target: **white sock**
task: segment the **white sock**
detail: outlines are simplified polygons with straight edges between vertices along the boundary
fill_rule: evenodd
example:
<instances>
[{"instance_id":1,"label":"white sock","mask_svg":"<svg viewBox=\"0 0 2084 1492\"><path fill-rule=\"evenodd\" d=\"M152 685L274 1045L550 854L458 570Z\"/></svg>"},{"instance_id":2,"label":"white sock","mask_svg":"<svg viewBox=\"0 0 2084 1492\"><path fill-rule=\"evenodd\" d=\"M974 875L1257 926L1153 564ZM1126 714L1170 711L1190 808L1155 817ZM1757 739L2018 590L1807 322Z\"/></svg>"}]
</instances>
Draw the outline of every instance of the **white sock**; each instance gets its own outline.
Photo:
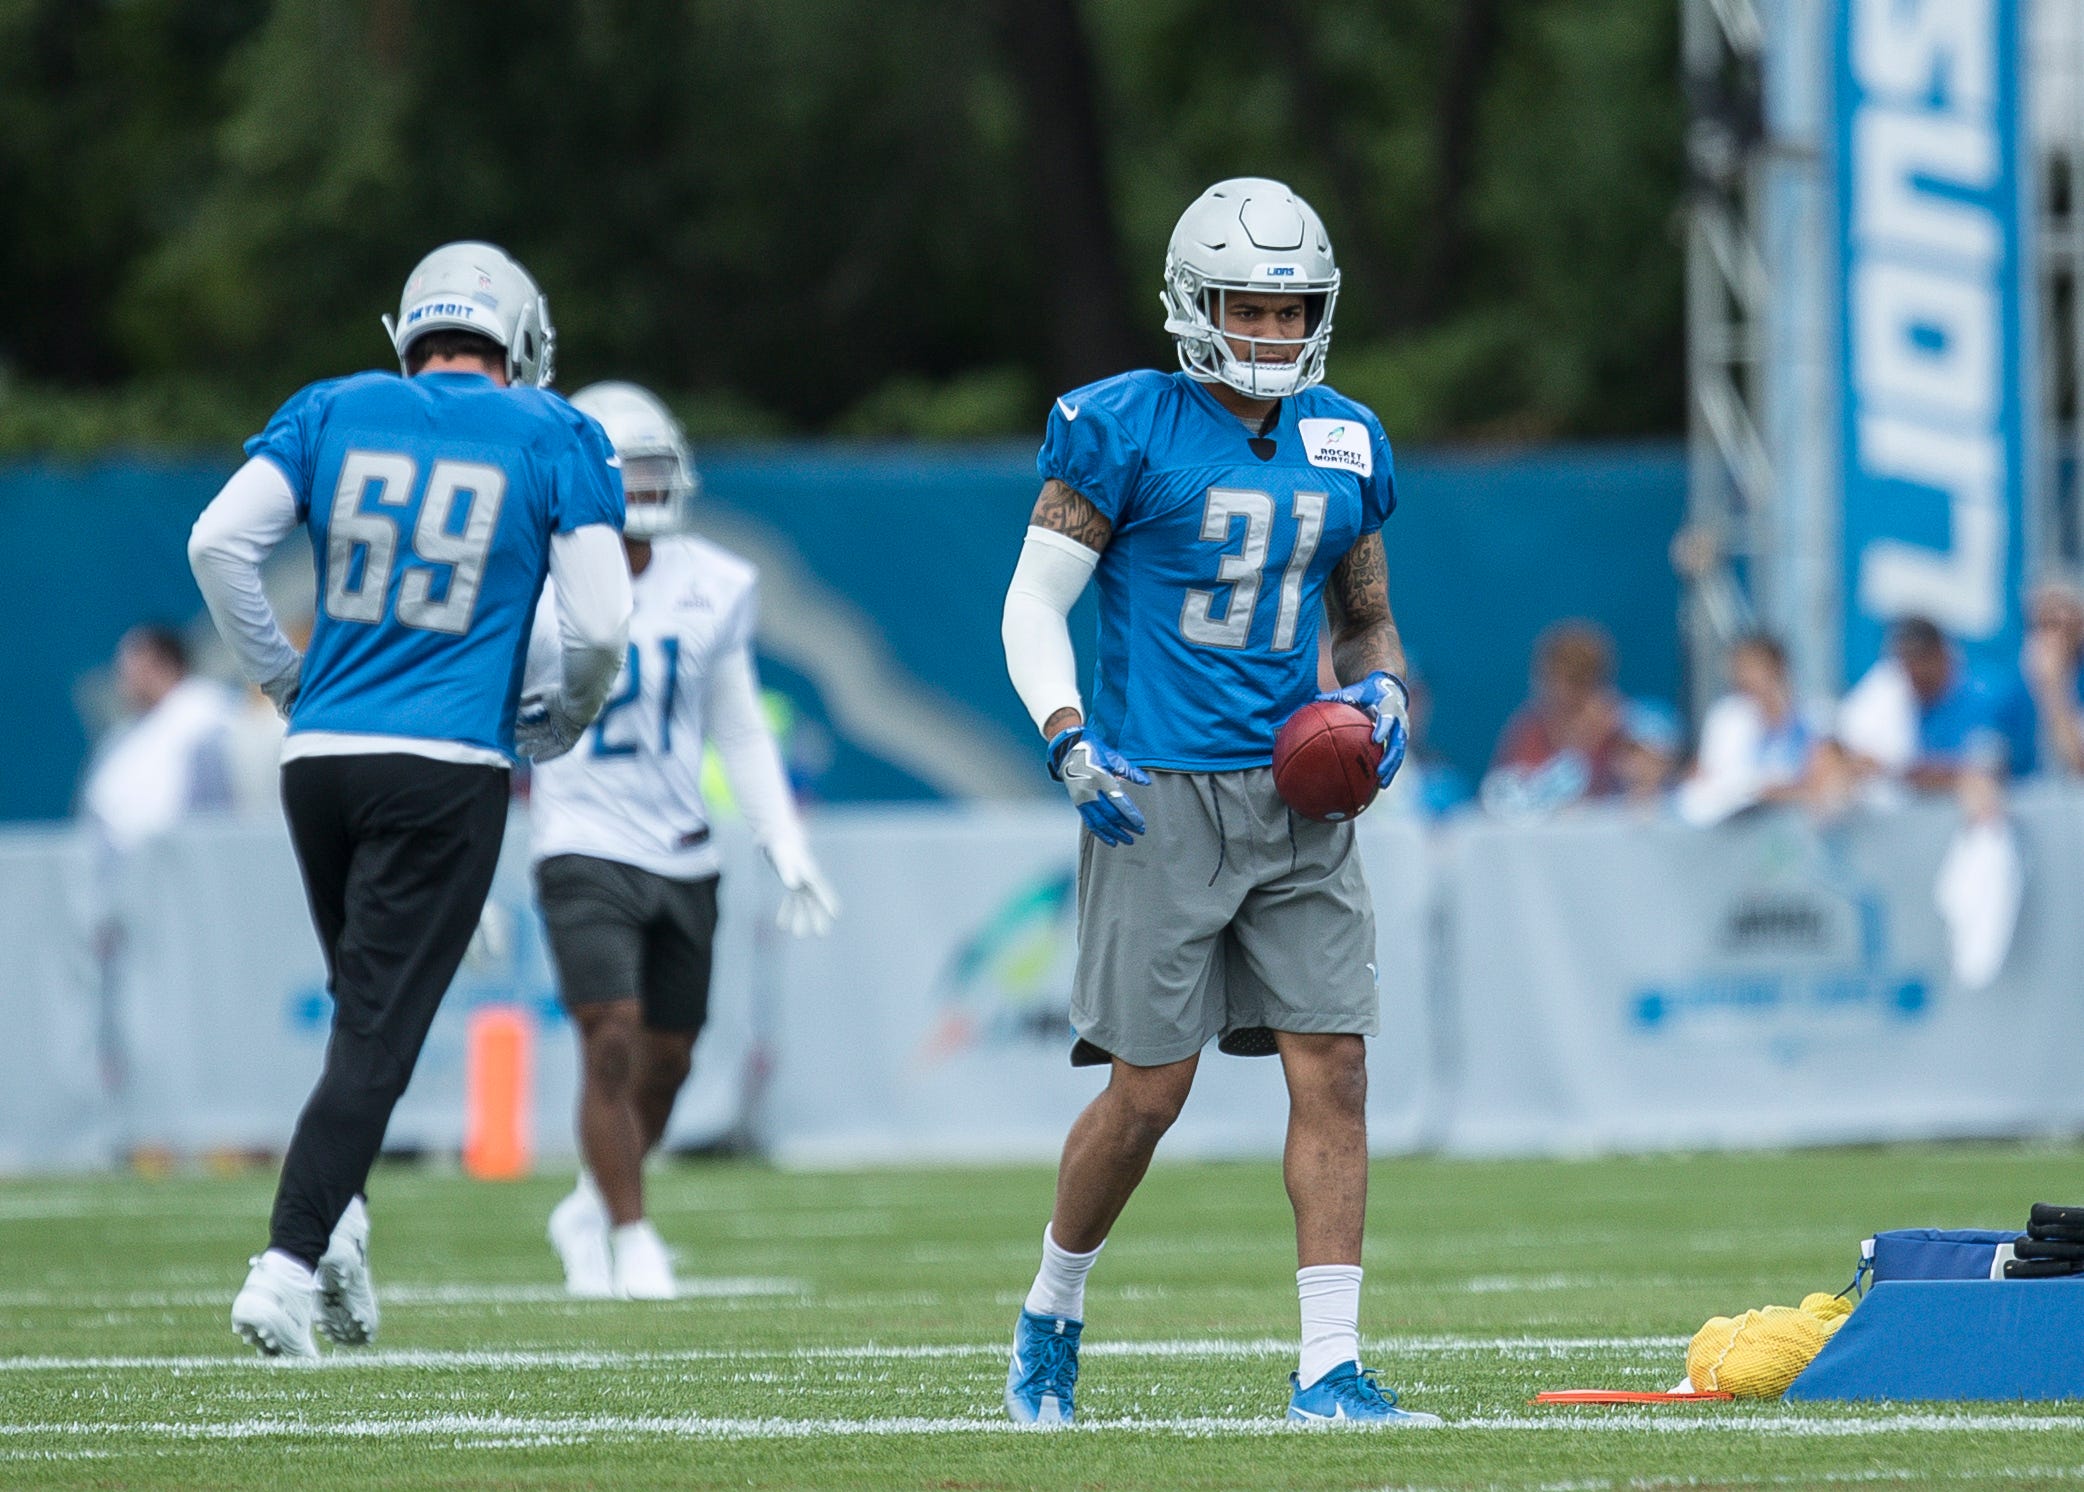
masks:
<instances>
[{"instance_id":1,"label":"white sock","mask_svg":"<svg viewBox=\"0 0 2084 1492\"><path fill-rule=\"evenodd\" d=\"M261 1265L271 1273L293 1284L306 1288L315 1287L316 1279L314 1270L300 1259L280 1249L270 1248L261 1257Z\"/></svg>"},{"instance_id":2,"label":"white sock","mask_svg":"<svg viewBox=\"0 0 2084 1492\"><path fill-rule=\"evenodd\" d=\"M1298 1379L1305 1388L1313 1385L1333 1368L1359 1359L1358 1312L1363 1270L1360 1265L1323 1265L1299 1269L1296 1276L1301 1316L1301 1349Z\"/></svg>"},{"instance_id":3,"label":"white sock","mask_svg":"<svg viewBox=\"0 0 2084 1492\"><path fill-rule=\"evenodd\" d=\"M1026 1299L1025 1309L1035 1314L1083 1321L1085 1281L1104 1243L1088 1253L1072 1253L1059 1247L1045 1226L1041 1266Z\"/></svg>"},{"instance_id":4,"label":"white sock","mask_svg":"<svg viewBox=\"0 0 2084 1492\"><path fill-rule=\"evenodd\" d=\"M578 1194L605 1216L606 1210L605 1202L589 1170L582 1166L578 1174L575 1189Z\"/></svg>"},{"instance_id":5,"label":"white sock","mask_svg":"<svg viewBox=\"0 0 2084 1492\"><path fill-rule=\"evenodd\" d=\"M612 1226L611 1231L611 1243L618 1250L632 1243L640 1245L656 1240L662 1248L662 1240L648 1219L641 1218L632 1223Z\"/></svg>"}]
</instances>

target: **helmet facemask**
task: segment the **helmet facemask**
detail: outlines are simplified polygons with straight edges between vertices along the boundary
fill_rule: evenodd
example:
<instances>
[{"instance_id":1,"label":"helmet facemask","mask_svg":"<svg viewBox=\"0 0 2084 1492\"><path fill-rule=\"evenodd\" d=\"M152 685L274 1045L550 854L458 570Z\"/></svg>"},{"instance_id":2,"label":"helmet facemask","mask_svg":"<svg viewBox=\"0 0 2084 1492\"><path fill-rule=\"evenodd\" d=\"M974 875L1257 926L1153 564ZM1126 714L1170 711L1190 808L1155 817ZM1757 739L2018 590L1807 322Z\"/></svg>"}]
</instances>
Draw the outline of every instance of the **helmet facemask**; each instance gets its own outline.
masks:
<instances>
[{"instance_id":1,"label":"helmet facemask","mask_svg":"<svg viewBox=\"0 0 2084 1492\"><path fill-rule=\"evenodd\" d=\"M1223 383L1253 398L1281 399L1322 382L1332 329L1332 313L1337 291L1336 279L1327 287L1273 287L1243 283L1201 282L1197 291L1188 292L1184 285L1199 278L1175 265L1163 298L1169 313L1165 328L1174 334L1181 367L1198 381ZM1273 297L1299 296L1304 301L1306 332L1302 338L1253 337L1224 330L1229 296L1239 294Z\"/></svg>"},{"instance_id":2,"label":"helmet facemask","mask_svg":"<svg viewBox=\"0 0 2084 1492\"><path fill-rule=\"evenodd\" d=\"M617 456L625 501L623 531L626 538L644 542L687 529L700 483L693 455L681 426L663 402L648 390L627 382L608 381L589 385L572 395L572 406L599 423Z\"/></svg>"},{"instance_id":3,"label":"helmet facemask","mask_svg":"<svg viewBox=\"0 0 2084 1492\"><path fill-rule=\"evenodd\" d=\"M1173 231L1167 254L1161 300L1182 369L1199 382L1225 384L1254 399L1281 399L1322 382L1340 278L1323 225L1313 210L1282 183L1262 178L1234 178L1214 184L1186 209ZM1241 293L1302 298L1307 332L1300 338L1252 337L1224 331L1227 298Z\"/></svg>"},{"instance_id":4,"label":"helmet facemask","mask_svg":"<svg viewBox=\"0 0 2084 1492\"><path fill-rule=\"evenodd\" d=\"M681 531L688 525L697 483L683 453L671 449L623 452L620 456L625 500L624 534L628 538L645 541Z\"/></svg>"}]
</instances>

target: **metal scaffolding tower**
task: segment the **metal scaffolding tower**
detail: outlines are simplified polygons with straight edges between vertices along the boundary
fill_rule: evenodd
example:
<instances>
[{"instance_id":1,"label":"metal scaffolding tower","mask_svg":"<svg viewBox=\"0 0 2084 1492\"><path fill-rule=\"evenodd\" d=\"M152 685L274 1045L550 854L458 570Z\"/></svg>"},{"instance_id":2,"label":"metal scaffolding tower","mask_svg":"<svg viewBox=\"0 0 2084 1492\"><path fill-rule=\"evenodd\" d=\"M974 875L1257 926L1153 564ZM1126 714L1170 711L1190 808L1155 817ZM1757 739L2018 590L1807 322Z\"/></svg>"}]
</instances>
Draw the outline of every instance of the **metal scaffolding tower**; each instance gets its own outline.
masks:
<instances>
[{"instance_id":1,"label":"metal scaffolding tower","mask_svg":"<svg viewBox=\"0 0 2084 1492\"><path fill-rule=\"evenodd\" d=\"M2029 575L2060 573L2076 576L2084 567L2084 512L2080 512L2080 456L2084 456L2084 0L2037 0L2030 30L2031 121L2038 185L2039 341L2043 417L2042 466L2029 534Z\"/></svg>"},{"instance_id":2,"label":"metal scaffolding tower","mask_svg":"<svg viewBox=\"0 0 2084 1492\"><path fill-rule=\"evenodd\" d=\"M1832 697L1843 689L1837 427L1835 189L1830 177L1833 0L1683 0L1682 66L1689 113L1687 229L1688 521L1673 554L1686 582L1684 633L1695 713L1722 684L1722 653L1735 633L1756 625L1786 641L1802 695ZM2031 148L2039 398L2024 540L2026 574L2084 573L2084 231L2084 0L2026 0L2024 80Z\"/></svg>"},{"instance_id":3,"label":"metal scaffolding tower","mask_svg":"<svg viewBox=\"0 0 2084 1492\"><path fill-rule=\"evenodd\" d=\"M1687 528L1675 545L1674 561L1688 585L1683 626L1696 717L1719 681L1721 652L1730 638L1753 623L1755 597L1769 578L1761 565L1772 517L1773 470L1762 427L1762 371L1770 351L1766 342L1767 268L1757 232L1764 125L1761 86L1765 32L1753 0L1687 0L1682 17L1683 81L1689 109L1686 309L1689 401Z\"/></svg>"}]
</instances>

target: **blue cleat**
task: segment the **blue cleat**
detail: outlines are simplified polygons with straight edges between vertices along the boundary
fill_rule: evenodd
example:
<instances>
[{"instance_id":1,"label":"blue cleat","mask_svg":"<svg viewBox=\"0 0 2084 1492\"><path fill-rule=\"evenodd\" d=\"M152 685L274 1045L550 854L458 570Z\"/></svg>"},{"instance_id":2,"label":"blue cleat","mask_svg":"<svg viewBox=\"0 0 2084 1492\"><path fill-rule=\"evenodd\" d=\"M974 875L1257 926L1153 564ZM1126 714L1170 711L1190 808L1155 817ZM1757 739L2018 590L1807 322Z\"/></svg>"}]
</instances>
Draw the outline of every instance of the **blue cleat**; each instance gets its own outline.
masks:
<instances>
[{"instance_id":1,"label":"blue cleat","mask_svg":"<svg viewBox=\"0 0 2084 1492\"><path fill-rule=\"evenodd\" d=\"M1021 1311L1008 1373L1005 1401L1010 1418L1023 1425L1047 1426L1070 1425L1074 1414L1074 1392L1078 1368L1078 1346L1083 1322L1063 1317L1047 1316Z\"/></svg>"},{"instance_id":2,"label":"blue cleat","mask_svg":"<svg viewBox=\"0 0 2084 1492\"><path fill-rule=\"evenodd\" d=\"M1296 1374L1290 1373L1292 1392L1286 1418L1291 1422L1311 1427L1347 1425L1362 1428L1423 1428L1443 1426L1443 1420L1437 1415L1398 1409L1396 1392L1380 1389L1373 1371L1352 1360L1333 1369L1307 1388L1302 1387Z\"/></svg>"}]
</instances>

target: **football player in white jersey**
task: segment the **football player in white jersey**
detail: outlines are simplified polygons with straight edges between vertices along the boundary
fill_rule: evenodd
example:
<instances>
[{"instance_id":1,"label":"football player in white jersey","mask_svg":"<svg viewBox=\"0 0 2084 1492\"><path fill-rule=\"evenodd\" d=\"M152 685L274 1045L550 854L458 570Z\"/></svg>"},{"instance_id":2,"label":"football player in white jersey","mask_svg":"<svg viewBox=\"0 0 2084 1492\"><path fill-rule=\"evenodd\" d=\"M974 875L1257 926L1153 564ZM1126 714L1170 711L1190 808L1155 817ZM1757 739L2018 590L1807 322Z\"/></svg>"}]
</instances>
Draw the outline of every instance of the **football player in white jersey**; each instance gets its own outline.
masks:
<instances>
[{"instance_id":1,"label":"football player in white jersey","mask_svg":"<svg viewBox=\"0 0 2084 1492\"><path fill-rule=\"evenodd\" d=\"M641 1162L661 1139L706 1015L720 863L700 785L705 741L715 743L742 811L784 887L779 926L798 936L827 932L838 908L812 857L761 707L752 653L757 575L750 563L682 529L697 485L691 454L677 421L653 395L629 383L608 382L581 389L571 402L603 425L620 458L626 502L625 536L635 597L625 668L596 722L568 755L540 765L534 777L532 859L561 995L578 1029L583 1061L578 1128L585 1168L576 1189L553 1210L548 1229L573 1295L664 1300L675 1291L668 1253L645 1212ZM553 597L547 591L535 625L528 693L553 686L560 646Z\"/></svg>"}]
</instances>

